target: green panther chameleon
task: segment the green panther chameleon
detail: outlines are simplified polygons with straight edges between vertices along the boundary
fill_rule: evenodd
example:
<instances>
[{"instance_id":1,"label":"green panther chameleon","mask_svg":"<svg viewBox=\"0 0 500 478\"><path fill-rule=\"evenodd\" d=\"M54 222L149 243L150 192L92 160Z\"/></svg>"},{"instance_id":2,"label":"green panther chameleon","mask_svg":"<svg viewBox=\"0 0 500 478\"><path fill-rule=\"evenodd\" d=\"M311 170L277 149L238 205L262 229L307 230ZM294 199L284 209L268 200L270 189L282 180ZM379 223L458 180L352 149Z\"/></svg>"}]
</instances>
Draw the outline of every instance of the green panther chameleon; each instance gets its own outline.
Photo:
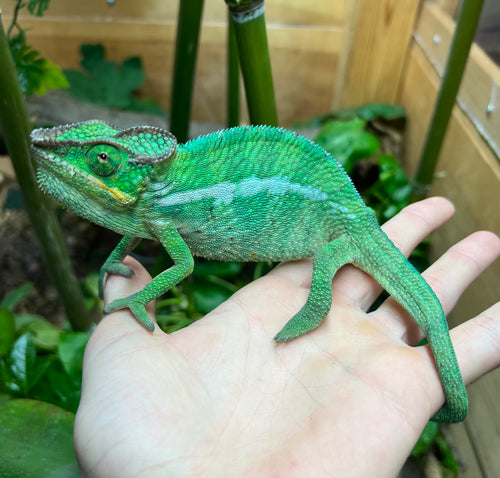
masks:
<instances>
[{"instance_id":1,"label":"green panther chameleon","mask_svg":"<svg viewBox=\"0 0 500 478\"><path fill-rule=\"evenodd\" d=\"M170 289L193 271L194 255L222 261L282 261L313 257L312 285L307 302L274 338L278 342L286 342L318 327L328 313L332 304L331 281L337 270L349 262L371 275L414 317L428 339L446 395L446 403L432 419L451 422L464 420L467 412L467 396L440 303L426 282L382 231L343 170L330 154L314 143L288 130L265 126L238 127L209 134L180 145L171 133L158 128L145 126L121 130L101 121L89 121L48 129L35 129L31 135L33 152L38 162L38 177L41 187L63 205L85 218L115 231L124 236L102 267L100 278L100 292L105 272L130 277L133 271L121 262L143 238L159 240L175 264L157 276L142 290L128 297L115 300L106 306L105 313L128 307L141 324L152 332L154 324L146 312L145 305Z\"/></svg>"}]
</instances>

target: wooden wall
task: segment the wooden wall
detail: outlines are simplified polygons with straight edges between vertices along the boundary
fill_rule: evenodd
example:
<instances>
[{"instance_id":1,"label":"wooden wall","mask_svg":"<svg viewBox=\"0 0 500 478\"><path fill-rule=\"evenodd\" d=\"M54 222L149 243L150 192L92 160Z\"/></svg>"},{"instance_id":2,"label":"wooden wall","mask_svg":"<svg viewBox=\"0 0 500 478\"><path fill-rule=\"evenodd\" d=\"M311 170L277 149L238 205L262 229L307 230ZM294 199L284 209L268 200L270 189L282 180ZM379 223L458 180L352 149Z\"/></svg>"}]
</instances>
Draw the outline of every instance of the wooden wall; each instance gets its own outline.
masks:
<instances>
[{"instance_id":1,"label":"wooden wall","mask_svg":"<svg viewBox=\"0 0 500 478\"><path fill-rule=\"evenodd\" d=\"M500 138L500 97L493 98L493 112L488 114L486 109L491 100L492 82L500 86L500 70L477 47L473 47L439 159L436 176L430 195L443 195L452 200L456 207L455 218L433 235L433 256L437 257L458 240L477 230L486 229L500 234L500 174L499 157L495 154ZM415 27L414 39L410 46L398 94L398 100L407 110L408 120L405 167L410 175L415 170L438 89L454 26L450 18L436 5L425 3ZM449 426L448 431L455 443L465 467L460 476L464 478L492 478L500 476L500 370L496 370L469 387L470 405L469 417L463 423ZM474 316L500 299L500 261L496 261L466 292L449 317L452 327Z\"/></svg>"},{"instance_id":2,"label":"wooden wall","mask_svg":"<svg viewBox=\"0 0 500 478\"><path fill-rule=\"evenodd\" d=\"M320 0L310 3L299 0L267 0L266 17L280 124L285 125L323 113L341 105L360 104L375 94L381 101L394 101L418 5L420 0ZM52 0L44 18L22 17L22 24L29 29L28 40L64 69L77 67L79 63L79 44L103 42L111 59L120 60L132 55L141 55L148 78L143 92L159 100L165 109L169 108L178 1L141 0L118 0L114 6L108 6L105 0L87 0L83 2L69 2L65 0ZM223 0L206 0L202 28L193 105L193 119L225 124L226 47L227 9ZM4 2L3 8L6 22L13 2ZM375 36L368 34L373 29Z\"/></svg>"}]
</instances>

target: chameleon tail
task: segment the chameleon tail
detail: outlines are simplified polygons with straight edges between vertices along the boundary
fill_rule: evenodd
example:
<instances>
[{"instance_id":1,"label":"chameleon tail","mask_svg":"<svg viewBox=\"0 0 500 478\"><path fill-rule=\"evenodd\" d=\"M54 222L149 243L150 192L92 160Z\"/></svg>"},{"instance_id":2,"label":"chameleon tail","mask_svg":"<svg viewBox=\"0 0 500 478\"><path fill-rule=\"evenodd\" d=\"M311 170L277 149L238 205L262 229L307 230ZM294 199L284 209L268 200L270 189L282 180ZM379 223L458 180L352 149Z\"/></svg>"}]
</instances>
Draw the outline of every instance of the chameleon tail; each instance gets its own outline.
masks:
<instances>
[{"instance_id":1,"label":"chameleon tail","mask_svg":"<svg viewBox=\"0 0 500 478\"><path fill-rule=\"evenodd\" d=\"M438 299L427 283L381 230L374 228L360 250L360 256L353 264L374 277L387 292L411 314L421 328L429 343L446 396L446 401L444 405L431 419L435 421L452 423L464 420L467 413L468 401L466 391L449 334L446 319Z\"/></svg>"}]
</instances>

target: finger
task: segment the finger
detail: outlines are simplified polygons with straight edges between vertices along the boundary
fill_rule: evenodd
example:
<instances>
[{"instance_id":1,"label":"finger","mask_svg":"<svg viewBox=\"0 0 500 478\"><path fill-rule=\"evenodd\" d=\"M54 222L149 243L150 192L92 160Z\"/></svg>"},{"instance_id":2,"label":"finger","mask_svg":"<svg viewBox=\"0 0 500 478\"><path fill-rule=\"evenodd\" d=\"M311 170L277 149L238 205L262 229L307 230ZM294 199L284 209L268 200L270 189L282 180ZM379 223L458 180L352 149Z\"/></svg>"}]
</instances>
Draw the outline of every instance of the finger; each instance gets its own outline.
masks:
<instances>
[{"instance_id":1,"label":"finger","mask_svg":"<svg viewBox=\"0 0 500 478\"><path fill-rule=\"evenodd\" d=\"M151 277L142 265L135 259L128 255L123 261L123 264L129 267L133 272L132 276L129 278L116 274L109 274L109 275L104 287L105 300L105 304L109 303L113 300L127 296L139 291L151 280Z\"/></svg>"},{"instance_id":2,"label":"finger","mask_svg":"<svg viewBox=\"0 0 500 478\"><path fill-rule=\"evenodd\" d=\"M452 330L451 335L457 357L464 380L465 384L470 384L486 373L500 366L500 301L474 318L460 325Z\"/></svg>"},{"instance_id":3,"label":"finger","mask_svg":"<svg viewBox=\"0 0 500 478\"><path fill-rule=\"evenodd\" d=\"M500 254L500 239L493 233L482 231L474 233L450 248L446 253L423 273L424 278L436 294L446 315L451 311L462 294L465 290ZM379 309L372 314L374 319L387 322L387 318L391 316L391 333L407 342L411 345L415 345L423 339L423 333L416 323L393 299L389 297Z\"/></svg>"},{"instance_id":4,"label":"finger","mask_svg":"<svg viewBox=\"0 0 500 478\"><path fill-rule=\"evenodd\" d=\"M105 305L109 304L115 300L127 297L143 289L151 280L151 276L139 262L130 256L128 256L123 260L123 264L129 267L133 270L133 274L129 279L120 275L109 274L104 287L104 301ZM129 329L134 330L138 327L145 330L137 321L128 308L117 310L104 316L100 324L111 327L120 327L120 332L127 332ZM154 300L146 306L149 317L155 322L154 305Z\"/></svg>"}]
</instances>

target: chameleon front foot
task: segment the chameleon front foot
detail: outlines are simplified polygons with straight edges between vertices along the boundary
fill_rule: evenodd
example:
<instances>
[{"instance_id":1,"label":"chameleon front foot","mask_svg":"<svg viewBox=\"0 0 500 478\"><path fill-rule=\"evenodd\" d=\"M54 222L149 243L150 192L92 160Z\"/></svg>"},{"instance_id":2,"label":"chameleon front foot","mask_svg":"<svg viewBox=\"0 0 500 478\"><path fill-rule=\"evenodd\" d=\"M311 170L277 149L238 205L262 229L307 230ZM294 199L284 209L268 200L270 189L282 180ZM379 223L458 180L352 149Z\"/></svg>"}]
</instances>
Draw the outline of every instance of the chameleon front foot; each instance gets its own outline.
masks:
<instances>
[{"instance_id":1,"label":"chameleon front foot","mask_svg":"<svg viewBox=\"0 0 500 478\"><path fill-rule=\"evenodd\" d=\"M149 331L153 332L156 326L147 313L145 307L146 304L134 298L136 296L131 294L131 296L119 299L114 300L109 304L105 306L104 311L105 315L117 310L125 308L129 308L131 312L136 318L141 325Z\"/></svg>"},{"instance_id":2,"label":"chameleon front foot","mask_svg":"<svg viewBox=\"0 0 500 478\"><path fill-rule=\"evenodd\" d=\"M127 278L131 278L134 273L132 269L121 262L112 261L104 264L101 268L99 276L98 288L99 296L102 300L103 297L104 279L106 273L119 275Z\"/></svg>"}]
</instances>

